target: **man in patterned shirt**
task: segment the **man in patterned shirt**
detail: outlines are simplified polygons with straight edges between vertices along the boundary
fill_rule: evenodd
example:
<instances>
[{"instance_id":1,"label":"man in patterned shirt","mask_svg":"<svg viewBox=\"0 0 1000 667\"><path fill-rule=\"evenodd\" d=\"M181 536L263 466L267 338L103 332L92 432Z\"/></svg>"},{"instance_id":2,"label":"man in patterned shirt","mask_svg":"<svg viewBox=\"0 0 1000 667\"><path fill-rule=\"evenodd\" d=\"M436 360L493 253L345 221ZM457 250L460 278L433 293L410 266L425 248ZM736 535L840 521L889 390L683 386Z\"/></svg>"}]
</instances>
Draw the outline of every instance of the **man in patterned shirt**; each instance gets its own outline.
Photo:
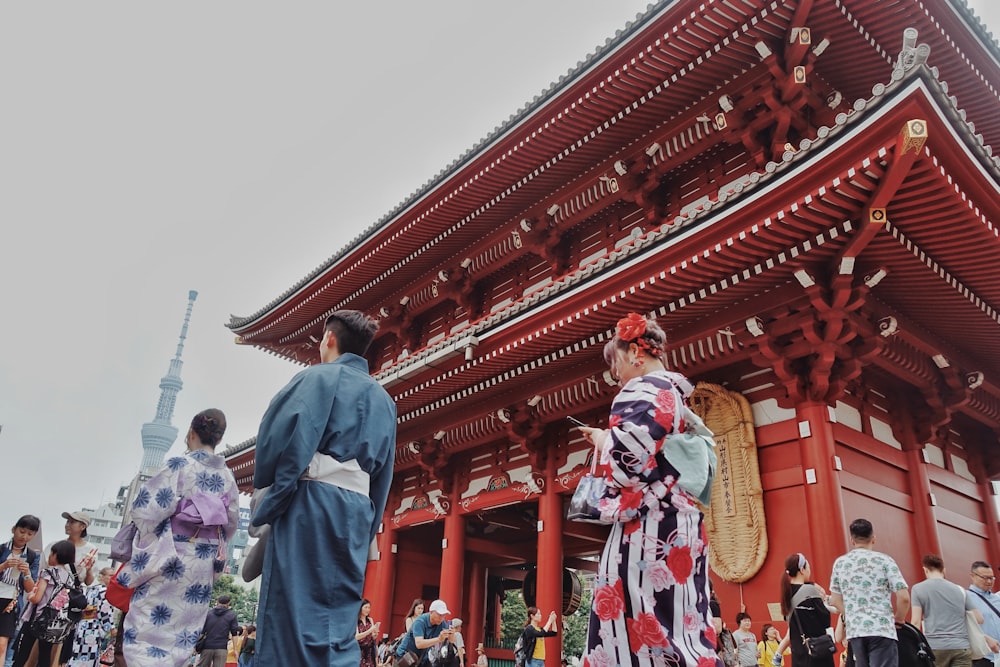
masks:
<instances>
[{"instance_id":1,"label":"man in patterned shirt","mask_svg":"<svg viewBox=\"0 0 1000 667\"><path fill-rule=\"evenodd\" d=\"M875 539L872 523L865 519L857 519L849 526L853 549L835 561L832 572L830 585L831 595L830 602L844 618L847 635L857 667L898 667L897 638L895 625L904 623L910 608L910 599L907 585L895 561L888 555L873 550Z\"/></svg>"}]
</instances>

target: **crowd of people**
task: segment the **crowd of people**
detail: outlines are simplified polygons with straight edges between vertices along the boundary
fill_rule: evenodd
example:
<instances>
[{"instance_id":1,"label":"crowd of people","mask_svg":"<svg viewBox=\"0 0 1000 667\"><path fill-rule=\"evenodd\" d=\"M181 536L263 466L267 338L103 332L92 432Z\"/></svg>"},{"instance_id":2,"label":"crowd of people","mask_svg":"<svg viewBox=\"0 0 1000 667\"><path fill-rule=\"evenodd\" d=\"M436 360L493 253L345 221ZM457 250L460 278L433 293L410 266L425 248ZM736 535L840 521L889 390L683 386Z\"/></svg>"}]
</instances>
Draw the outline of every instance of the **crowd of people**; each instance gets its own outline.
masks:
<instances>
[{"instance_id":1,"label":"crowd of people","mask_svg":"<svg viewBox=\"0 0 1000 667\"><path fill-rule=\"evenodd\" d=\"M37 555L27 546L41 526L37 516L21 516L0 553L0 654L13 653L13 666L114 664L145 667L357 664L366 667L488 667L484 646L467 656L460 619L453 618L445 600L414 600L404 620L404 632L391 642L362 594L365 564L389 493L395 438L395 408L387 393L370 377L364 357L378 324L357 311L338 311L327 317L319 345L321 363L302 371L271 402L258 434L254 483L257 499L251 523L261 529L262 577L259 617L283 619L279 627L240 626L225 594L210 608L212 589L238 521L238 488L222 456L214 452L226 429L225 414L212 408L195 415L184 439L188 448L141 485L130 507L132 552L119 569L93 572L97 551L87 540L88 515L64 512L66 537ZM578 426L593 448L594 476L604 483L594 511L611 528L598 565L583 663L585 667L668 664L678 667L833 667L839 641L850 667L930 667L913 661L933 655L938 667L992 667L1000 654L1000 598L992 592L995 571L986 561L974 561L967 590L946 580L942 558L930 554L923 559L924 580L910 589L892 558L876 550L873 524L860 518L849 526L852 549L834 562L828 593L815 581L807 556L798 552L785 559L779 602L788 633L766 623L758 641L749 612L742 608L730 633L709 582L703 508L708 501L716 463L711 435L688 405L692 383L665 366L666 335L656 321L633 313L619 321L603 352L611 375L622 387L612 403L607 429ZM545 638L557 635L557 615L531 607L515 650L515 667L543 667L547 655ZM324 553L323 567L315 567L315 554Z\"/></svg>"}]
</instances>

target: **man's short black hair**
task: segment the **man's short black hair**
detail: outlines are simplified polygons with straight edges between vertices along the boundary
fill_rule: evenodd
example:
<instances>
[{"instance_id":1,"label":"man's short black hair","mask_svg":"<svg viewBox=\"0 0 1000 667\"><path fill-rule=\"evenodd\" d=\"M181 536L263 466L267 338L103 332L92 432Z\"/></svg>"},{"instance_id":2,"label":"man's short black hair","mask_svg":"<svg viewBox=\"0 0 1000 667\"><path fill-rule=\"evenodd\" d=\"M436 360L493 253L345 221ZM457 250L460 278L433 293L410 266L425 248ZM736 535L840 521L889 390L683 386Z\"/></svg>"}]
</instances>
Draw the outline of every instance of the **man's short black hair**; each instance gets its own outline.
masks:
<instances>
[{"instance_id":1,"label":"man's short black hair","mask_svg":"<svg viewBox=\"0 0 1000 667\"><path fill-rule=\"evenodd\" d=\"M981 568L985 568L992 571L992 566L988 563L984 561L976 561L972 563L970 570L974 571Z\"/></svg>"},{"instance_id":2,"label":"man's short black hair","mask_svg":"<svg viewBox=\"0 0 1000 667\"><path fill-rule=\"evenodd\" d=\"M871 522L866 519L859 518L853 521L850 526L850 534L856 541L867 542L871 541L874 531Z\"/></svg>"},{"instance_id":3,"label":"man's short black hair","mask_svg":"<svg viewBox=\"0 0 1000 667\"><path fill-rule=\"evenodd\" d=\"M930 570L939 572L944 570L944 563L942 557L936 554L927 554L922 559L922 566Z\"/></svg>"},{"instance_id":4,"label":"man's short black hair","mask_svg":"<svg viewBox=\"0 0 1000 667\"><path fill-rule=\"evenodd\" d=\"M223 605L230 605L231 597L227 594L223 594L217 600L218 604Z\"/></svg>"},{"instance_id":5,"label":"man's short black hair","mask_svg":"<svg viewBox=\"0 0 1000 667\"><path fill-rule=\"evenodd\" d=\"M332 332L337 342L338 350L341 354L350 353L362 356L366 353L378 329L377 321L356 310L340 310L332 313L327 319L324 326L324 331Z\"/></svg>"}]
</instances>

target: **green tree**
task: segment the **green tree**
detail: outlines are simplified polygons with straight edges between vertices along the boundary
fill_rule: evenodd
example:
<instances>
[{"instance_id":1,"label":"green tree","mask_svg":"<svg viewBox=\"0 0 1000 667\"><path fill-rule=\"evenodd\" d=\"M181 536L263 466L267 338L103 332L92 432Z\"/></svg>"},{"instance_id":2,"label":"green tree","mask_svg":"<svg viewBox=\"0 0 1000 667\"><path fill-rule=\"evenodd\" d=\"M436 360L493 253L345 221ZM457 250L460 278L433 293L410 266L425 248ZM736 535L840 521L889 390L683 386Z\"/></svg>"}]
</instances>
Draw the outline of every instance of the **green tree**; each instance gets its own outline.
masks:
<instances>
[{"instance_id":1,"label":"green tree","mask_svg":"<svg viewBox=\"0 0 1000 667\"><path fill-rule=\"evenodd\" d=\"M506 590L501 610L501 645L508 648L513 648L514 644L524 628L527 618L527 608L520 589Z\"/></svg>"},{"instance_id":2,"label":"green tree","mask_svg":"<svg viewBox=\"0 0 1000 667\"><path fill-rule=\"evenodd\" d=\"M239 584L232 575L222 574L213 586L212 595L212 605L214 606L221 595L228 594L231 599L230 605L237 617L238 621L241 625L256 624L256 616L258 604L258 594L256 589Z\"/></svg>"},{"instance_id":3,"label":"green tree","mask_svg":"<svg viewBox=\"0 0 1000 667\"><path fill-rule=\"evenodd\" d=\"M579 608L572 614L561 619L563 633L562 652L567 658L582 655L586 645L586 636L590 613L592 594L589 585L590 579L585 579ZM506 591L501 612L501 642L503 647L512 648L523 629L527 618L527 608L519 589Z\"/></svg>"},{"instance_id":4,"label":"green tree","mask_svg":"<svg viewBox=\"0 0 1000 667\"><path fill-rule=\"evenodd\" d=\"M586 580L581 596L581 602L579 608L571 615L563 617L563 652L567 659L573 656L581 656L586 646L587 632L591 606L592 592L586 582L593 580Z\"/></svg>"}]
</instances>

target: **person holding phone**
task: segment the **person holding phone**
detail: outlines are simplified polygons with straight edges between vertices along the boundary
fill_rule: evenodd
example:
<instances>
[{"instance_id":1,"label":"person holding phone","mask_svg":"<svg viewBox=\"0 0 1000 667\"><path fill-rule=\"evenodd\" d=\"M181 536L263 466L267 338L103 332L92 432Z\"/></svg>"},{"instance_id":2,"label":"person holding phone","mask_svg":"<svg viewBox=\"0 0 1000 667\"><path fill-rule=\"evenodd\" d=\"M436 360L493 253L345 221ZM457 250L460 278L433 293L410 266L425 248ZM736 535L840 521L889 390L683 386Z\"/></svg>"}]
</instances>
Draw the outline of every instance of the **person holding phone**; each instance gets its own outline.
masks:
<instances>
[{"instance_id":1,"label":"person holding phone","mask_svg":"<svg viewBox=\"0 0 1000 667\"><path fill-rule=\"evenodd\" d=\"M374 621L371 617L371 604L369 600L363 599L359 610L356 636L361 652L360 667L377 667L376 644L381 623Z\"/></svg>"},{"instance_id":2,"label":"person holding phone","mask_svg":"<svg viewBox=\"0 0 1000 667\"><path fill-rule=\"evenodd\" d=\"M607 664L637 667L669 657L673 667L714 667L720 664L716 651L716 635L709 608L708 547L703 526L704 517L697 501L707 504L715 464L710 438L701 437L706 449L667 447L667 436L694 428L700 433L710 433L686 402L694 387L683 375L667 370L665 360L666 335L655 320L633 313L617 322L614 337L604 347L604 358L622 388L612 403L608 429L579 427L585 438L594 446L598 474L603 474L609 490L602 504L602 517L612 525L598 568L584 660L589 665Z\"/></svg>"}]
</instances>

